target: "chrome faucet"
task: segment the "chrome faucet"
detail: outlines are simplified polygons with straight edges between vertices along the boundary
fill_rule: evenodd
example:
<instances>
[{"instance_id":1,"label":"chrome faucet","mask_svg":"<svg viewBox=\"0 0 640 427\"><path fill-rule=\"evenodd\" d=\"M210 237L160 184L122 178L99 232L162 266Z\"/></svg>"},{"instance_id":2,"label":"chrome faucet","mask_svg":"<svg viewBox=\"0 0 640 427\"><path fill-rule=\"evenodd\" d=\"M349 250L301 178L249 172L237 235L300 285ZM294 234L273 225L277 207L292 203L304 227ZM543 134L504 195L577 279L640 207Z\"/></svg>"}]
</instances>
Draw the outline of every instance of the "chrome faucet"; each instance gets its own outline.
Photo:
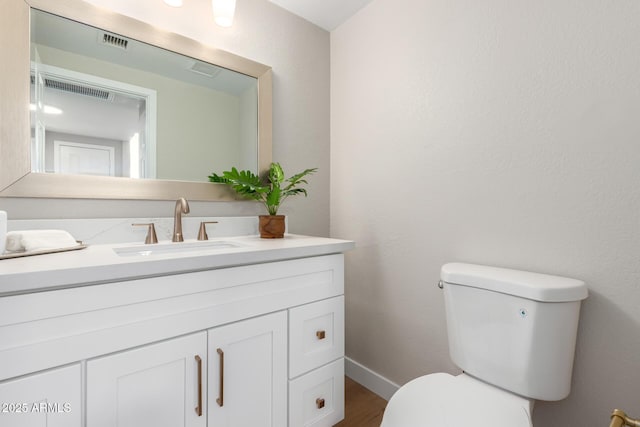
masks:
<instances>
[{"instance_id":1,"label":"chrome faucet","mask_svg":"<svg viewBox=\"0 0 640 427\"><path fill-rule=\"evenodd\" d=\"M174 230L172 240L172 242L183 242L182 223L182 214L188 214L190 211L189 204L185 198L181 198L176 201L174 217Z\"/></svg>"}]
</instances>

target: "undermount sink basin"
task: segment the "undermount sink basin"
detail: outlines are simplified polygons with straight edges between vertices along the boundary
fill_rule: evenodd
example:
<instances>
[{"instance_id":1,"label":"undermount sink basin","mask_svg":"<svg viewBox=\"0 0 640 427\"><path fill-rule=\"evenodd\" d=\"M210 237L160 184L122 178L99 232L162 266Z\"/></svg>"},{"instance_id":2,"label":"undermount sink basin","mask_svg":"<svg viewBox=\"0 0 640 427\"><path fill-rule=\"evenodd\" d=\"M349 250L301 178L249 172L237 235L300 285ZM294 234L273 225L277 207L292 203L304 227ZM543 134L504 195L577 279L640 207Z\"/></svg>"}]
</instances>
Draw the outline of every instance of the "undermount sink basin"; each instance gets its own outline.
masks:
<instances>
[{"instance_id":1,"label":"undermount sink basin","mask_svg":"<svg viewBox=\"0 0 640 427\"><path fill-rule=\"evenodd\" d=\"M117 255L124 257L137 256L148 256L170 254L174 253L176 254L189 252L214 251L224 249L243 247L242 245L226 241L199 241L197 242L189 242L169 243L141 245L115 248L113 249Z\"/></svg>"}]
</instances>

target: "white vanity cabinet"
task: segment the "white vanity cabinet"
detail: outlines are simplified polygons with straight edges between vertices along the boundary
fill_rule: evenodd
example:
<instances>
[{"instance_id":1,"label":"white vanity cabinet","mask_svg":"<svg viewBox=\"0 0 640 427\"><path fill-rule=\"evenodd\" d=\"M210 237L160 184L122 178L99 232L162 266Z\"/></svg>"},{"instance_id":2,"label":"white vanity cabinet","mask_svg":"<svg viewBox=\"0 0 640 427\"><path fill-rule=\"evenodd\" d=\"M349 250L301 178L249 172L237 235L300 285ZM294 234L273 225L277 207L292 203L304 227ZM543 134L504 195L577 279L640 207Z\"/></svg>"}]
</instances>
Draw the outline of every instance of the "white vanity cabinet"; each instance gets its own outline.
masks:
<instances>
[{"instance_id":1,"label":"white vanity cabinet","mask_svg":"<svg viewBox=\"0 0 640 427\"><path fill-rule=\"evenodd\" d=\"M0 426L21 427L81 427L82 415L81 382L81 368L79 363L74 365L34 374L0 383Z\"/></svg>"},{"instance_id":2,"label":"white vanity cabinet","mask_svg":"<svg viewBox=\"0 0 640 427\"><path fill-rule=\"evenodd\" d=\"M0 297L0 402L44 400L72 406L67 418L58 418L64 427L166 426L231 427L316 427L333 425L343 419L344 293L344 256L340 253L314 255L310 249L301 249L299 257L291 257L292 251L281 252L289 258L246 265L233 265L244 258L227 255L228 267L203 268L209 257L184 257L181 265L199 269L153 274L154 264L166 271L169 261L149 260L153 265L143 265L146 277L109 281L110 274L122 274L121 265L79 268L83 278L95 269L97 282ZM27 418L4 418L0 413L0 425L22 426ZM57 414L47 414L47 426L58 426ZM343 251L350 244L326 238ZM31 283L43 274L23 277L25 283ZM63 273L57 270L55 280L64 280ZM27 421L28 427L41 425L36 422ZM77 277L72 269L68 280Z\"/></svg>"},{"instance_id":3,"label":"white vanity cabinet","mask_svg":"<svg viewBox=\"0 0 640 427\"><path fill-rule=\"evenodd\" d=\"M147 425L157 427L204 427L208 424L218 427L280 427L286 425L287 407L287 317L285 311L238 322L182 337L87 361L87 427L137 427Z\"/></svg>"},{"instance_id":4,"label":"white vanity cabinet","mask_svg":"<svg viewBox=\"0 0 640 427\"><path fill-rule=\"evenodd\" d=\"M166 427L207 427L206 407L206 371L207 337L205 331L87 361L86 369L87 381L86 401L87 413L87 427L138 427L143 426Z\"/></svg>"}]
</instances>

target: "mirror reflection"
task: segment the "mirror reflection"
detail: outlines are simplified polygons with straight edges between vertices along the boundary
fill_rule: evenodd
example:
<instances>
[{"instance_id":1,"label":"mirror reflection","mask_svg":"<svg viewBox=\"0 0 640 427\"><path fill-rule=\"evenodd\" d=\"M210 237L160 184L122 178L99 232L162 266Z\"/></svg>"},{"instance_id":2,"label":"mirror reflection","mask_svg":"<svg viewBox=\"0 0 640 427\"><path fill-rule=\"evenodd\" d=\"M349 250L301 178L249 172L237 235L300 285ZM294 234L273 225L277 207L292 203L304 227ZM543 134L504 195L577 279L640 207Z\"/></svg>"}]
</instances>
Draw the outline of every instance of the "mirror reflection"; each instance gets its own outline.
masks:
<instances>
[{"instance_id":1,"label":"mirror reflection","mask_svg":"<svg viewBox=\"0 0 640 427\"><path fill-rule=\"evenodd\" d=\"M41 11L31 9L31 98L32 172L40 172L206 182L211 170L229 170L232 166L258 171L258 86L255 78Z\"/></svg>"}]
</instances>

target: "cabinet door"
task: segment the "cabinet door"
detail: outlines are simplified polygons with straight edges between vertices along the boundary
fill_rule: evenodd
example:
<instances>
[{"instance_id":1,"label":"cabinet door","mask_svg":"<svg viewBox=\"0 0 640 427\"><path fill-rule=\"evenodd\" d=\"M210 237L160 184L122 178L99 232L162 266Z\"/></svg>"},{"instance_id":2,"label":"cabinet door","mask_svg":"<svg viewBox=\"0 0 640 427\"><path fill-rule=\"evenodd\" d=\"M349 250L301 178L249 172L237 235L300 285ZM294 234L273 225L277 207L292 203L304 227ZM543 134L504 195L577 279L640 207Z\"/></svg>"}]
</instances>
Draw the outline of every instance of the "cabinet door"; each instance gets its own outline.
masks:
<instances>
[{"instance_id":1,"label":"cabinet door","mask_svg":"<svg viewBox=\"0 0 640 427\"><path fill-rule=\"evenodd\" d=\"M87 427L139 427L143 426L166 427L206 427L206 332L198 333L92 360L87 363Z\"/></svg>"},{"instance_id":2,"label":"cabinet door","mask_svg":"<svg viewBox=\"0 0 640 427\"><path fill-rule=\"evenodd\" d=\"M80 364L67 367L56 369L0 383L0 426L23 427L80 427L82 418L81 397L82 385Z\"/></svg>"},{"instance_id":3,"label":"cabinet door","mask_svg":"<svg viewBox=\"0 0 640 427\"><path fill-rule=\"evenodd\" d=\"M287 425L287 337L286 332L287 316L285 312L280 312L209 330L209 425L219 427L282 427Z\"/></svg>"}]
</instances>

